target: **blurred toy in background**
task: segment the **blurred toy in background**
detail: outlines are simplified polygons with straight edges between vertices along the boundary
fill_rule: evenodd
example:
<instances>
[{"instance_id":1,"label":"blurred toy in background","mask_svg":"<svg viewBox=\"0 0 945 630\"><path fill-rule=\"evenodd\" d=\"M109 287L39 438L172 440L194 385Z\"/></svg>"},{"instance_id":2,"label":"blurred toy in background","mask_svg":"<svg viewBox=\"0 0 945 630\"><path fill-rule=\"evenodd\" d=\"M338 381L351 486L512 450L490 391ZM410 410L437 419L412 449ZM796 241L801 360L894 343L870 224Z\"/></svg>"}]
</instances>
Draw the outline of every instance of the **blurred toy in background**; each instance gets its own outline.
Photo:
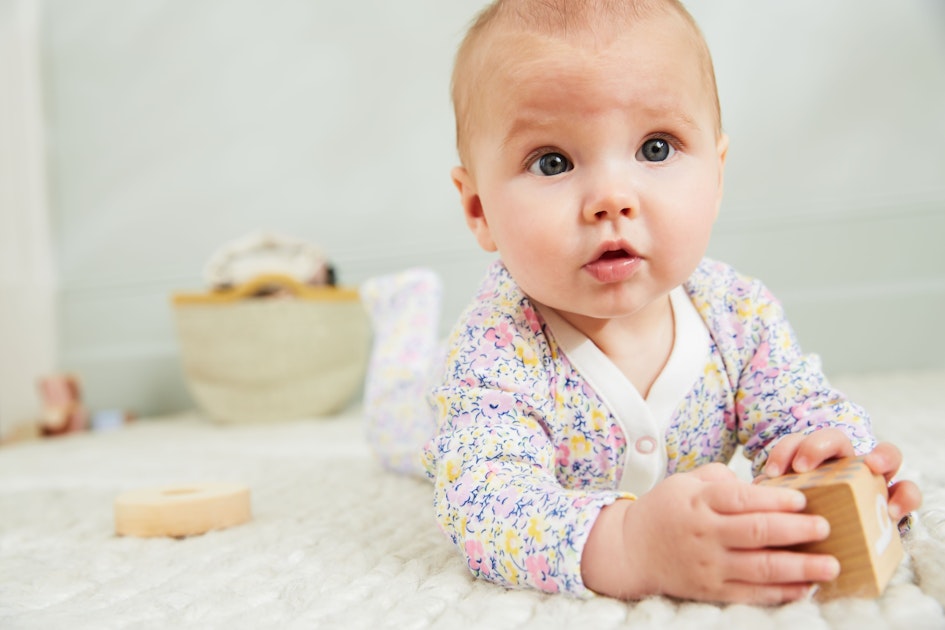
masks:
<instances>
[{"instance_id":1,"label":"blurred toy in background","mask_svg":"<svg viewBox=\"0 0 945 630\"><path fill-rule=\"evenodd\" d=\"M104 409L93 412L91 418L91 429L94 431L108 431L120 428L134 420L134 415L129 412L119 409Z\"/></svg>"},{"instance_id":2,"label":"blurred toy in background","mask_svg":"<svg viewBox=\"0 0 945 630\"><path fill-rule=\"evenodd\" d=\"M38 383L39 392L43 409L38 425L38 436L54 436L89 430L99 431L117 429L133 420L133 414L119 409L105 409L92 412L83 404L79 379L73 374L56 374L41 378ZM24 433L21 438L31 437Z\"/></svg>"},{"instance_id":3,"label":"blurred toy in background","mask_svg":"<svg viewBox=\"0 0 945 630\"><path fill-rule=\"evenodd\" d=\"M41 378L38 385L43 407L40 423L41 434L47 436L58 435L85 430L89 427L89 413L82 404L80 388L77 378L71 375L59 374Z\"/></svg>"},{"instance_id":4,"label":"blurred toy in background","mask_svg":"<svg viewBox=\"0 0 945 630\"><path fill-rule=\"evenodd\" d=\"M210 289L216 291L231 289L263 276L278 276L287 277L307 286L335 286L335 271L321 251L307 242L279 234L264 232L256 232L227 243L212 255L204 270L204 279ZM260 286L253 297L292 297L290 293L278 284Z\"/></svg>"}]
</instances>

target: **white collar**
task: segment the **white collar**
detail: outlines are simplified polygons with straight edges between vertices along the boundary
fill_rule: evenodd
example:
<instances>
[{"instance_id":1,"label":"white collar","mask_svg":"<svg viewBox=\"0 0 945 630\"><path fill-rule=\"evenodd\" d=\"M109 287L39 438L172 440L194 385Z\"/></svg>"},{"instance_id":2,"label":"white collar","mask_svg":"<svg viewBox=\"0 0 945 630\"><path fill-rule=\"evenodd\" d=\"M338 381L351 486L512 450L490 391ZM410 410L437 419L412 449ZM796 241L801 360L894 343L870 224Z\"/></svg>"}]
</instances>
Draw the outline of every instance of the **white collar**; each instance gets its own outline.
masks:
<instances>
[{"instance_id":1,"label":"white collar","mask_svg":"<svg viewBox=\"0 0 945 630\"><path fill-rule=\"evenodd\" d=\"M639 494L648 490L666 474L665 433L677 408L703 373L711 345L708 329L681 285L670 292L670 297L674 318L674 344L669 358L644 399L636 388L610 358L587 337L549 307L535 303L559 347L615 417L627 438L626 461L619 489ZM654 446L650 453L641 452L650 445Z\"/></svg>"}]
</instances>

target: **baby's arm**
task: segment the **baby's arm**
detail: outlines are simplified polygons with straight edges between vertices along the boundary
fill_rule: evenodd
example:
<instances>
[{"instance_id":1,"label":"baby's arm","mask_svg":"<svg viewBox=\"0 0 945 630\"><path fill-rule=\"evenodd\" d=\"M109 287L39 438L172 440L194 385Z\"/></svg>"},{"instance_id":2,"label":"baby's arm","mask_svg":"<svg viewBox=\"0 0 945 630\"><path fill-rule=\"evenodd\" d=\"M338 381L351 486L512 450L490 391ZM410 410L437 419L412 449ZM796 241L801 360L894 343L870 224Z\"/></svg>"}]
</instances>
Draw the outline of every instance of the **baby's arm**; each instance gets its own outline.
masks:
<instances>
[{"instance_id":1,"label":"baby's arm","mask_svg":"<svg viewBox=\"0 0 945 630\"><path fill-rule=\"evenodd\" d=\"M761 283L754 282L752 291L747 293L742 310L753 314L750 329L758 344L752 346L753 354L741 374L736 399L741 436L747 454L755 460L755 472L771 478L789 472L806 472L833 458L869 453L866 462L874 473L884 475L890 482L902 464L901 452L889 443L878 444L872 434L868 414L830 386L815 355L803 355L779 303ZM896 482L890 488L890 515L896 519L918 507L922 496L912 482Z\"/></svg>"},{"instance_id":2,"label":"baby's arm","mask_svg":"<svg viewBox=\"0 0 945 630\"><path fill-rule=\"evenodd\" d=\"M839 573L839 564L833 557L776 550L770 548L825 539L830 527L824 518L796 513L805 507L804 495L794 490L753 485L740 481L722 464L710 464L694 471L670 476L637 501L618 501L602 510L583 551L582 570L585 586L599 593L626 599L661 594L704 601L773 604L792 601L804 596L813 582L833 580Z\"/></svg>"},{"instance_id":3,"label":"baby's arm","mask_svg":"<svg viewBox=\"0 0 945 630\"><path fill-rule=\"evenodd\" d=\"M529 587L548 592L569 592L579 595L588 594L580 577L581 551L601 507L624 495L615 491L570 490L563 488L554 476L554 450L539 421L526 413L519 414L515 421L507 421L504 414L489 415L494 407L507 411L529 407L505 392L468 389L460 396L441 398L441 403L464 406L448 415L448 426L442 429L434 440L434 504L438 522L463 554L470 570L476 576L509 587Z\"/></svg>"},{"instance_id":4,"label":"baby's arm","mask_svg":"<svg viewBox=\"0 0 945 630\"><path fill-rule=\"evenodd\" d=\"M754 461L754 471L757 476L766 464L774 446L787 436L794 434L809 435L825 429L835 429L843 433L851 450L850 455L868 453L876 446L868 413L831 386L824 374L817 356L803 353L780 304L760 282L752 281L744 288L735 311L747 314L742 323L746 332L738 363L742 366L737 379L735 402L739 442L744 444L746 455Z\"/></svg>"}]
</instances>

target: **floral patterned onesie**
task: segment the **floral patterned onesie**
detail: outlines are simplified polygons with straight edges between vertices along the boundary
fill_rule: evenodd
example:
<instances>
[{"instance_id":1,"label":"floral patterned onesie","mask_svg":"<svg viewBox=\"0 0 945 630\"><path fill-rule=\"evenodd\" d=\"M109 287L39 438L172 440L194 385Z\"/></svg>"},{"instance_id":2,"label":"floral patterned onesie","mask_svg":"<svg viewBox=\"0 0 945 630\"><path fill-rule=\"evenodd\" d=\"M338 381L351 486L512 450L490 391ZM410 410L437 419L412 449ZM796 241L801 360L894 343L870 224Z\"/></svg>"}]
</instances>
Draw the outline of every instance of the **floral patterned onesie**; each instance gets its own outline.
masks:
<instances>
[{"instance_id":1,"label":"floral patterned onesie","mask_svg":"<svg viewBox=\"0 0 945 630\"><path fill-rule=\"evenodd\" d=\"M450 336L443 378L431 393L436 419L435 435L425 447L423 464L434 485L435 513L441 527L462 552L473 574L500 584L591 596L581 580L580 561L583 548L600 509L616 500L642 494L669 473L688 471L711 462L727 462L740 444L758 472L776 440L785 434L838 426L848 434L858 454L875 446L866 413L829 386L815 356L802 355L780 305L761 283L741 275L725 264L705 259L682 288L671 295L677 331L672 354L646 401L597 347L553 312L526 297L499 260L492 265L474 301Z\"/></svg>"}]
</instances>

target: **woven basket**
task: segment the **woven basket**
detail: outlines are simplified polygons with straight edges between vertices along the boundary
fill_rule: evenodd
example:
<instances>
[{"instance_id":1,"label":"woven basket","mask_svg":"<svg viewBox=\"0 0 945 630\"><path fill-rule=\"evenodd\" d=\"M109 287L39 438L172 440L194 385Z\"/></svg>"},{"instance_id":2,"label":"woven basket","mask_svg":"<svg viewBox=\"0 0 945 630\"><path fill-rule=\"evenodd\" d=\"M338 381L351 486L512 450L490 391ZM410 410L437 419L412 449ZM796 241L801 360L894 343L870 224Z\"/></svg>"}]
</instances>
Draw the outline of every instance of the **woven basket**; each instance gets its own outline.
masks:
<instances>
[{"instance_id":1,"label":"woven basket","mask_svg":"<svg viewBox=\"0 0 945 630\"><path fill-rule=\"evenodd\" d=\"M340 410L348 404L363 383L371 334L369 322L356 290L331 287L311 287L284 276L261 276L236 288L202 294L176 294L173 299L183 369L191 392L197 403L210 418L221 423L248 423L327 415ZM290 294L289 298L254 298L261 287L280 287Z\"/></svg>"}]
</instances>

